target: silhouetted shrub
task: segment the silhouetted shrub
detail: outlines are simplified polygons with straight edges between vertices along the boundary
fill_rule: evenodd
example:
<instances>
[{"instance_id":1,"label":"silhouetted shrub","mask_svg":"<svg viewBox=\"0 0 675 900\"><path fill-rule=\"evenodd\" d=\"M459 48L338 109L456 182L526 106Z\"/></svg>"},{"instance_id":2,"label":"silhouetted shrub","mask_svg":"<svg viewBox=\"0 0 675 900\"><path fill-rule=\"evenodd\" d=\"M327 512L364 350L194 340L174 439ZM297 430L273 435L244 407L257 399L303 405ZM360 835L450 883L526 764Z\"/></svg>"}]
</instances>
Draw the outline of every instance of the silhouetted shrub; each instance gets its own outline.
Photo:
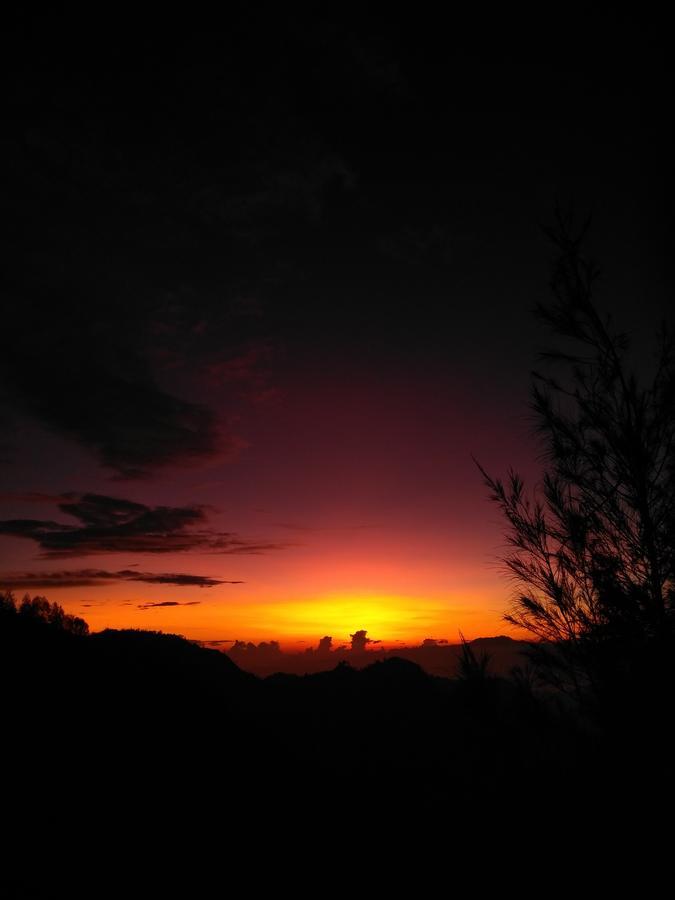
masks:
<instances>
[{"instance_id":1,"label":"silhouetted shrub","mask_svg":"<svg viewBox=\"0 0 675 900\"><path fill-rule=\"evenodd\" d=\"M520 476L511 471L506 482L482 471L491 496L507 519L510 550L501 560L518 589L507 620L534 635L533 659L549 681L597 714L627 703L634 694L636 704L673 687L673 629L675 608L675 371L672 342L663 328L652 380L644 385L628 364L629 342L595 306L593 292L599 275L597 267L580 252L585 229L574 237L569 220L560 214L550 234L558 253L551 282L553 302L539 305L538 314L558 338L560 347L540 355L563 369L561 376L534 373L532 407L545 452L546 468L542 486L529 495Z\"/></svg>"}]
</instances>

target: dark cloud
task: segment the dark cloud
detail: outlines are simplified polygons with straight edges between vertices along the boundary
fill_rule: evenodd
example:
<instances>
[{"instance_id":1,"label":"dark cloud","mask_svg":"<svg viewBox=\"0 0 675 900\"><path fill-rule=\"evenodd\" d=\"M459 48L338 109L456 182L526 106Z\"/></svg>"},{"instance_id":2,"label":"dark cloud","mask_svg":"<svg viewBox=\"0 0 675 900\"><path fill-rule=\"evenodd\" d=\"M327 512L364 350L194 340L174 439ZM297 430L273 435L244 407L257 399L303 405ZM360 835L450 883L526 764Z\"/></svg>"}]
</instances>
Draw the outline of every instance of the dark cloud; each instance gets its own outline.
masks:
<instances>
[{"instance_id":1,"label":"dark cloud","mask_svg":"<svg viewBox=\"0 0 675 900\"><path fill-rule=\"evenodd\" d=\"M170 584L184 586L210 587L222 584L242 584L246 582L239 580L228 580L216 579L208 577L181 573L135 573L127 570L123 570L117 573L117 576L128 580L159 584Z\"/></svg>"},{"instance_id":2,"label":"dark cloud","mask_svg":"<svg viewBox=\"0 0 675 900\"><path fill-rule=\"evenodd\" d=\"M4 491L0 493L0 501L5 502L41 503L57 503L63 499L61 495L57 495L40 492L34 492Z\"/></svg>"},{"instance_id":3,"label":"dark cloud","mask_svg":"<svg viewBox=\"0 0 675 900\"><path fill-rule=\"evenodd\" d=\"M274 359L275 349L271 344L262 342L248 344L239 354L226 358L220 358L208 363L205 367L205 376L215 385L230 382L244 382L259 389L264 389L266 385L267 367Z\"/></svg>"},{"instance_id":4,"label":"dark cloud","mask_svg":"<svg viewBox=\"0 0 675 900\"><path fill-rule=\"evenodd\" d=\"M320 655L326 655L330 653L332 649L332 636L326 636L321 638L318 645L316 653Z\"/></svg>"},{"instance_id":5,"label":"dark cloud","mask_svg":"<svg viewBox=\"0 0 675 900\"><path fill-rule=\"evenodd\" d=\"M233 532L219 532L207 527L207 517L204 508L199 506L170 507L164 506L149 507L132 501L95 494L64 495L58 506L61 512L80 520L79 526L49 520L17 519L0 521L0 534L31 539L37 543L46 558L68 558L99 554L127 552L148 553L167 553L191 551L228 554L256 554L289 546L276 542L263 542L243 539Z\"/></svg>"},{"instance_id":6,"label":"dark cloud","mask_svg":"<svg viewBox=\"0 0 675 900\"><path fill-rule=\"evenodd\" d=\"M364 652L369 644L379 644L381 640L375 640L367 637L367 630L357 630L354 634L350 634L351 642L351 650L356 653Z\"/></svg>"},{"instance_id":7,"label":"dark cloud","mask_svg":"<svg viewBox=\"0 0 675 900\"><path fill-rule=\"evenodd\" d=\"M133 374L134 360L124 366L122 375L106 365L105 358L108 354L82 334L83 347L61 347L61 356L51 344L52 335L43 335L49 345L42 346L39 332L21 343L33 350L34 357L28 367L13 366L11 373L5 372L5 382L12 387L11 400L51 428L73 438L95 453L101 462L123 478L145 477L152 469L170 464L182 465L232 452L236 440L221 432L213 412L204 406L183 400L161 389L148 373Z\"/></svg>"},{"instance_id":8,"label":"dark cloud","mask_svg":"<svg viewBox=\"0 0 675 900\"><path fill-rule=\"evenodd\" d=\"M142 610L153 608L165 607L188 606L199 605L200 601L179 602L177 601L162 601L160 602L153 602L142 604L138 604L137 608Z\"/></svg>"},{"instance_id":9,"label":"dark cloud","mask_svg":"<svg viewBox=\"0 0 675 900\"><path fill-rule=\"evenodd\" d=\"M28 572L0 574L0 583L6 590L27 589L35 587L56 588L66 588L101 585L123 580L156 584L196 587L211 587L222 584L240 584L245 582L216 579L211 577L181 573L151 573L128 570L111 571L96 569L82 569L32 573Z\"/></svg>"},{"instance_id":10,"label":"dark cloud","mask_svg":"<svg viewBox=\"0 0 675 900\"><path fill-rule=\"evenodd\" d=\"M333 651L332 640L333 642L332 636L325 636L320 639L317 647L308 647L304 652L307 657L314 657L324 659L329 659Z\"/></svg>"},{"instance_id":11,"label":"dark cloud","mask_svg":"<svg viewBox=\"0 0 675 900\"><path fill-rule=\"evenodd\" d=\"M353 185L353 172L340 153L295 111L295 82L276 36L265 38L255 20L210 37L181 27L166 45L174 48L169 55L156 42L156 22L147 23L149 44L119 32L109 46L126 46L123 70L102 44L95 55L69 35L60 16L47 27L44 20L9 44L17 51L5 88L10 138L3 142L3 197L8 221L14 221L3 262L7 288L3 299L5 346L0 362L4 399L54 430L79 442L121 478L144 477L161 467L191 464L236 452L243 441L224 426L226 417L210 397L205 405L193 382L200 372L221 383L252 381L262 397L260 369L266 367L270 325L265 316L266 300L299 274L309 243L305 238L320 225L328 196ZM289 33L287 38L300 49L304 38Z\"/></svg>"},{"instance_id":12,"label":"dark cloud","mask_svg":"<svg viewBox=\"0 0 675 900\"><path fill-rule=\"evenodd\" d=\"M629 226L644 209L661 222L660 192L645 190L644 170L664 173L663 137L666 48L625 58L625 23L607 40L605 19L593 18L583 30L557 22L545 51L506 29L487 35L470 21L454 29L456 46L443 27L373 14L338 23L331 12L311 22L284 14L241 11L225 28L163 23L167 36L160 37L155 19L91 27L108 40L76 41L77 27L59 10L6 33L2 186L5 233L2 380L8 399L55 430L76 440L121 477L147 475L159 467L197 462L235 451L241 441L223 425L228 407L166 372L209 373L220 384L254 380L262 362L251 348L267 346L270 334L309 338L308 347L361 347L370 361L385 337L387 358L396 345L426 360L434 348L445 360L450 332L468 348L485 331L485 297L501 296L515 330L505 336L495 315L494 341L509 343L520 325L503 284L531 263L529 235L547 192L575 186L574 172L603 172L590 193L595 208L624 210ZM625 135L608 156L606 134ZM589 197L587 174L576 187L583 201ZM529 282L515 281L515 293L526 297ZM253 392L255 399L271 397L268 386ZM579 45L579 54L568 53L571 36Z\"/></svg>"}]
</instances>

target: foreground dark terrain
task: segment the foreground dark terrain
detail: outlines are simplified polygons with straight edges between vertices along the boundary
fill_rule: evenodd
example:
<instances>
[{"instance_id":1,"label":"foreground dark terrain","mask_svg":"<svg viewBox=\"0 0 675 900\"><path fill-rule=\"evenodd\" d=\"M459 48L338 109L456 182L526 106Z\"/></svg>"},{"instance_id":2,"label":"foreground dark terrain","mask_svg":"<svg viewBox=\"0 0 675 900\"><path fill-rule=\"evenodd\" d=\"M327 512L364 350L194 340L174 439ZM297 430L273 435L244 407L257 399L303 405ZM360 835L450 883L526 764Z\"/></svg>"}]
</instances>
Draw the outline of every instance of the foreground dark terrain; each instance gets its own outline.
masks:
<instances>
[{"instance_id":1,"label":"foreground dark terrain","mask_svg":"<svg viewBox=\"0 0 675 900\"><path fill-rule=\"evenodd\" d=\"M621 736L582 719L554 693L539 690L521 672L512 678L492 677L469 646L457 679L433 677L408 660L391 658L358 671L343 662L331 671L304 676L278 674L262 679L240 670L226 655L172 635L130 630L87 634L84 623L63 615L56 604L19 608L4 599L0 632L5 731L13 775L20 787L19 808L55 823L64 810L77 808L89 823L133 809L150 823L186 809L228 808L262 826L295 813L315 822L338 811L359 817L411 811L423 822L444 804L490 808L499 819L524 803L565 796L590 807L611 797L623 803L655 781L664 791L670 760L651 756L650 734L630 731L636 723L625 718Z\"/></svg>"},{"instance_id":2,"label":"foreground dark terrain","mask_svg":"<svg viewBox=\"0 0 675 900\"><path fill-rule=\"evenodd\" d=\"M20 604L0 594L0 670L3 688L3 816L10 827L3 847L0 880L4 896L51 897L58 886L84 883L90 897L117 883L125 895L150 878L150 896L170 896L157 886L187 878L184 896L204 896L205 885L221 885L227 866L248 874L257 885L295 877L306 866L354 865L367 868L376 852L395 878L403 867L427 880L451 864L523 851L542 864L532 847L552 849L566 834L583 847L600 836L636 849L647 835L641 823L671 803L672 761L667 751L671 710L649 705L641 712L628 705L615 722L588 719L551 691L541 690L524 669L509 678L491 676L482 658L466 646L455 680L430 675L409 660L390 658L360 670L343 663L331 671L302 676L279 674L261 678L242 671L225 655L174 635L130 630L88 634L86 625L42 598Z\"/></svg>"}]
</instances>

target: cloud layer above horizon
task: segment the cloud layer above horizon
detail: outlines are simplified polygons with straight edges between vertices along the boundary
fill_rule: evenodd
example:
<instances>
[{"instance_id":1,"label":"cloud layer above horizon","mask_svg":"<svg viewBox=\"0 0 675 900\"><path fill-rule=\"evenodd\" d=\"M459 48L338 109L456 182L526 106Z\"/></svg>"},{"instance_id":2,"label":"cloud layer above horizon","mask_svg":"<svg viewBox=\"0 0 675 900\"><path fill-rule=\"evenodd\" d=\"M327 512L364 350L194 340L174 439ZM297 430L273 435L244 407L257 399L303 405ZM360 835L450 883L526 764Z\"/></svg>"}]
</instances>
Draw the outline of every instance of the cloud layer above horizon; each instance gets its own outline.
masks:
<instances>
[{"instance_id":1,"label":"cloud layer above horizon","mask_svg":"<svg viewBox=\"0 0 675 900\"><path fill-rule=\"evenodd\" d=\"M208 516L204 507L194 505L178 507L160 506L150 507L140 503L98 494L65 495L58 499L57 506L61 512L79 520L78 525L40 519L12 519L0 521L0 534L34 541L42 549L41 558L71 558L102 554L123 553L146 553L151 554L184 553L188 551L219 554L259 554L289 546L288 542L260 541L244 539L234 532L218 531L207 527Z\"/></svg>"}]
</instances>

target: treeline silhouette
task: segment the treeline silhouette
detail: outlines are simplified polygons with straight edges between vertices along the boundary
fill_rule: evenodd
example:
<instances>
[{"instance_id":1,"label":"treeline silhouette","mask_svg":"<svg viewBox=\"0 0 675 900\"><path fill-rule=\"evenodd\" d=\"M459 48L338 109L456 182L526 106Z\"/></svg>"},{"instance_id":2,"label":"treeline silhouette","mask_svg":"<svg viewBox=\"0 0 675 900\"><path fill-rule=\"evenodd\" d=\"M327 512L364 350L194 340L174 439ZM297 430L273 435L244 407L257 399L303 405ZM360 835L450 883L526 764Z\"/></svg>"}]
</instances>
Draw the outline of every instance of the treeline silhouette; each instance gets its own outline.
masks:
<instances>
[{"instance_id":1,"label":"treeline silhouette","mask_svg":"<svg viewBox=\"0 0 675 900\"><path fill-rule=\"evenodd\" d=\"M58 631L76 635L86 635L89 631L88 625L83 619L67 614L59 604L52 603L42 596L31 596L26 594L18 604L11 592L0 593L0 625L18 630L25 628L31 631L37 626L50 626Z\"/></svg>"}]
</instances>

